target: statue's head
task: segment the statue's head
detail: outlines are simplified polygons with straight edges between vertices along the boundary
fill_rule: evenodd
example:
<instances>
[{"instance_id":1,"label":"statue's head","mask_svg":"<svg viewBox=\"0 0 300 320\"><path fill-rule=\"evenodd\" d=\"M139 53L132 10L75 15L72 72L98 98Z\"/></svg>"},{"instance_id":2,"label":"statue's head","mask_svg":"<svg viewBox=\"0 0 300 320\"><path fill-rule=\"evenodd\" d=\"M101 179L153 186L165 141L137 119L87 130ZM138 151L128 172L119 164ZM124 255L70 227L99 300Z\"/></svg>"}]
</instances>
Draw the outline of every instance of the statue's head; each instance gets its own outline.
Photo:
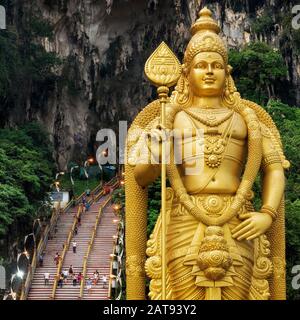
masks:
<instances>
[{"instance_id":1,"label":"statue's head","mask_svg":"<svg viewBox=\"0 0 300 320\"><path fill-rule=\"evenodd\" d=\"M187 70L186 75L188 81L190 86L191 93L195 96L218 96L222 95L224 90L226 77L226 66L224 60L220 54L212 51L213 52L202 52L197 54L192 60Z\"/></svg>"},{"instance_id":2,"label":"statue's head","mask_svg":"<svg viewBox=\"0 0 300 320\"><path fill-rule=\"evenodd\" d=\"M183 72L176 88L176 102L182 105L186 106L190 104L193 96L222 96L223 99L230 102L233 98L233 94L236 90L231 75L231 68L228 64L228 56L226 47L219 35L220 29L215 20L213 20L211 11L204 7L199 14L199 18L191 28L192 37L186 49L184 57Z\"/></svg>"}]
</instances>

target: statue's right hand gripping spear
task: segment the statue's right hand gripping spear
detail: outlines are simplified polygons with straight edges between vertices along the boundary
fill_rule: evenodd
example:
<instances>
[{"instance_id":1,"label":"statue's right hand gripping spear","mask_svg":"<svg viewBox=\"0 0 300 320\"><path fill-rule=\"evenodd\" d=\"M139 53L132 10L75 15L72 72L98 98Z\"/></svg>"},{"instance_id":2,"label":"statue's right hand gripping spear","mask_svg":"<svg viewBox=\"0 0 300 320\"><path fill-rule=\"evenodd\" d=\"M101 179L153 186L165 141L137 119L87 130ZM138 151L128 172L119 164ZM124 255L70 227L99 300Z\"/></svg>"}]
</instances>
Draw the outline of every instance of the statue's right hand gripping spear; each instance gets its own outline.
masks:
<instances>
[{"instance_id":1,"label":"statue's right hand gripping spear","mask_svg":"<svg viewBox=\"0 0 300 320\"><path fill-rule=\"evenodd\" d=\"M160 127L164 130L166 123L166 112L165 108L168 98L169 88L175 85L179 80L182 70L181 66L177 58L170 48L163 42L153 53L147 61L145 67L145 73L150 82L156 86L161 107ZM166 226L166 141L162 140L161 165L161 228L162 232L161 237L161 268L162 284L161 299L166 301Z\"/></svg>"}]
</instances>

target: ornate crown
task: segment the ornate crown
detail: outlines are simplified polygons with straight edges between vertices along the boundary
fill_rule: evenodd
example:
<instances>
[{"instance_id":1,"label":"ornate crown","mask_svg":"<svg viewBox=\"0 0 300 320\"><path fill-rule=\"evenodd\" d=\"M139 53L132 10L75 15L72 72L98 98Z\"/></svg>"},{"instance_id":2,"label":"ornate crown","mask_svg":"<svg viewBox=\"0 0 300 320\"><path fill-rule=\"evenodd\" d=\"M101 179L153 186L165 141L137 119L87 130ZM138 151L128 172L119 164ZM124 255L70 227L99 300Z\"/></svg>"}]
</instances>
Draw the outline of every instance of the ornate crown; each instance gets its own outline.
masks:
<instances>
[{"instance_id":1,"label":"ornate crown","mask_svg":"<svg viewBox=\"0 0 300 320\"><path fill-rule=\"evenodd\" d=\"M216 52L220 54L223 58L227 65L228 61L227 49L224 43L218 34L220 33L220 28L217 23L212 17L212 12L206 7L199 12L199 17L196 22L192 25L191 29L192 37L187 47L184 58L184 63L187 68L195 56L196 55L201 52Z\"/></svg>"}]
</instances>

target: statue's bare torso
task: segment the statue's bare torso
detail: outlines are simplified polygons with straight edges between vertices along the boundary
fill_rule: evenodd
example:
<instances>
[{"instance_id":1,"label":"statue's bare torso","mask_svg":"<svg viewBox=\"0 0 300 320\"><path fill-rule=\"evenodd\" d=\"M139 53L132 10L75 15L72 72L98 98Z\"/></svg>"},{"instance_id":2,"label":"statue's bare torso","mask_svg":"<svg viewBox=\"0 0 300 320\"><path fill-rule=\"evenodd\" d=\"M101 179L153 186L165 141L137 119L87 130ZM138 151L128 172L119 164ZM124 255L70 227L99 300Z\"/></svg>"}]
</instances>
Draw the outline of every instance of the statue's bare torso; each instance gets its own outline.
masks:
<instances>
[{"instance_id":1,"label":"statue's bare torso","mask_svg":"<svg viewBox=\"0 0 300 320\"><path fill-rule=\"evenodd\" d=\"M196 193L200 191L202 193L220 193L231 194L235 193L239 186L241 173L242 172L246 156L247 148L247 128L244 120L239 114L234 113L232 126L227 136L231 135L231 137L227 143L227 147L223 155L221 164L216 168L210 168L204 160L204 168L196 175L188 175L184 174L186 168L194 165L193 160L188 161L183 158L183 163L179 165L185 187L189 193ZM189 129L196 128L204 130L204 145L208 143L209 137L213 136L217 138L221 136L227 128L231 120L231 118L227 120L215 128L218 130L218 134L212 136L210 133L206 132L208 127L192 117L183 110L176 115L174 123L174 129L183 131ZM215 114L217 121L230 112L230 110L222 108L220 111ZM201 115L205 117L207 114L211 113L211 109L207 110L201 110ZM187 110L197 113L197 108L191 108ZM192 143L195 144L198 138L195 136ZM185 143L183 140L183 149ZM175 148L178 147L175 142Z\"/></svg>"}]
</instances>

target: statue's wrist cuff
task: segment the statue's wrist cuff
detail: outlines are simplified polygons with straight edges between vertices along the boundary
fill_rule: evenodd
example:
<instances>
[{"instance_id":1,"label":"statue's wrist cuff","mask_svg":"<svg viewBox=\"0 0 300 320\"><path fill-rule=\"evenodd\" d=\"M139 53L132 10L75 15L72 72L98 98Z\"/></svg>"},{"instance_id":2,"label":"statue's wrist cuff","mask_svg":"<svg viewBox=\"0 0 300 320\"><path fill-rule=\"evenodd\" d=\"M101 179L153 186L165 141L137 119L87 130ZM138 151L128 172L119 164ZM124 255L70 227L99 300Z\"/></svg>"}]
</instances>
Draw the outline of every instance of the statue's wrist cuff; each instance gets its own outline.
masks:
<instances>
[{"instance_id":1,"label":"statue's wrist cuff","mask_svg":"<svg viewBox=\"0 0 300 320\"><path fill-rule=\"evenodd\" d=\"M263 205L260 211L261 213L265 213L270 215L274 221L278 216L278 214L277 210L276 210L271 206L267 205Z\"/></svg>"}]
</instances>

